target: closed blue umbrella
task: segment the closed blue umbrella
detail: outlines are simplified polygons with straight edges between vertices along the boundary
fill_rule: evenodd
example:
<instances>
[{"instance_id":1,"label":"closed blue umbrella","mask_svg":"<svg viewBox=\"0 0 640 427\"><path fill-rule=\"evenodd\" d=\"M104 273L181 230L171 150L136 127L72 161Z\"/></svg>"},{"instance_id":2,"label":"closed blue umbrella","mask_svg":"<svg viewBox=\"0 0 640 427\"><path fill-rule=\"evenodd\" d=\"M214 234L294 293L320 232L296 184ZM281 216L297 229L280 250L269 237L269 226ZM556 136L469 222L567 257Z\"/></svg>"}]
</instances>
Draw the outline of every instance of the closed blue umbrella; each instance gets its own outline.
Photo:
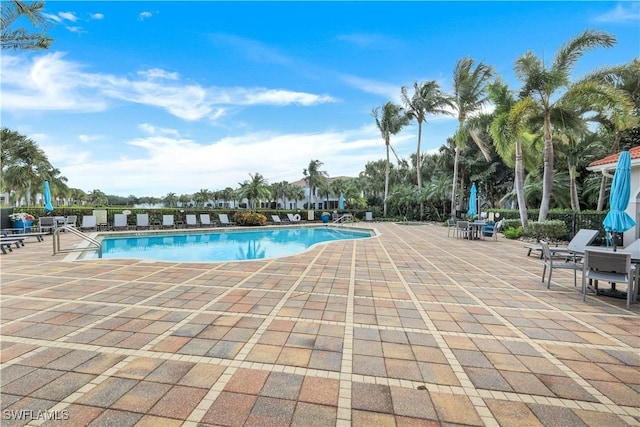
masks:
<instances>
[{"instance_id":1,"label":"closed blue umbrella","mask_svg":"<svg viewBox=\"0 0 640 427\"><path fill-rule=\"evenodd\" d=\"M610 191L610 209L603 221L603 225L606 231L616 233L621 233L634 227L636 223L625 210L629 204L630 196L631 168L631 158L628 147L625 147L619 156ZM614 251L615 249L615 241L618 239L614 239Z\"/></svg>"},{"instance_id":2,"label":"closed blue umbrella","mask_svg":"<svg viewBox=\"0 0 640 427\"><path fill-rule=\"evenodd\" d=\"M477 211L476 207L477 203L477 189L475 183L473 183L470 192L469 202L469 206L467 214L471 216L477 215Z\"/></svg>"},{"instance_id":3,"label":"closed blue umbrella","mask_svg":"<svg viewBox=\"0 0 640 427\"><path fill-rule=\"evenodd\" d=\"M339 201L339 210L344 210L344 195L342 194L340 194Z\"/></svg>"},{"instance_id":4,"label":"closed blue umbrella","mask_svg":"<svg viewBox=\"0 0 640 427\"><path fill-rule=\"evenodd\" d=\"M44 184L43 196L44 198L44 208L45 212L51 212L55 209L54 208L52 204L52 197L50 189L50 185L48 181L45 181Z\"/></svg>"}]
</instances>

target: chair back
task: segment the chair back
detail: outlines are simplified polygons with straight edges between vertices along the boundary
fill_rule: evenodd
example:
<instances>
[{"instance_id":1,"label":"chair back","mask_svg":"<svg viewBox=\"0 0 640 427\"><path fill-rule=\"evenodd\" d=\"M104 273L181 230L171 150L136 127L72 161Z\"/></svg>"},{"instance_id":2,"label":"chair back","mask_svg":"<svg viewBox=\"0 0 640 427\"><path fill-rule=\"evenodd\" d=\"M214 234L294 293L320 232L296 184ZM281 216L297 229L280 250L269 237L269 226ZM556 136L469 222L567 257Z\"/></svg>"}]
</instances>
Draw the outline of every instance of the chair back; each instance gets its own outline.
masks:
<instances>
[{"instance_id":1,"label":"chair back","mask_svg":"<svg viewBox=\"0 0 640 427\"><path fill-rule=\"evenodd\" d=\"M229 222L228 215L226 214L218 214L220 222L223 224L228 224Z\"/></svg>"},{"instance_id":2,"label":"chair back","mask_svg":"<svg viewBox=\"0 0 640 427\"><path fill-rule=\"evenodd\" d=\"M82 227L85 228L93 228L97 226L97 220L95 215L84 215L82 218Z\"/></svg>"},{"instance_id":3,"label":"chair back","mask_svg":"<svg viewBox=\"0 0 640 427\"><path fill-rule=\"evenodd\" d=\"M200 214L200 223L203 225L211 225L210 214Z\"/></svg>"},{"instance_id":4,"label":"chair back","mask_svg":"<svg viewBox=\"0 0 640 427\"><path fill-rule=\"evenodd\" d=\"M127 224L127 219L125 214L114 214L114 227L125 227Z\"/></svg>"},{"instance_id":5,"label":"chair back","mask_svg":"<svg viewBox=\"0 0 640 427\"><path fill-rule=\"evenodd\" d=\"M596 250L585 250L584 265L585 270L595 270L600 272L604 272L618 274L629 274L631 267L631 254L623 252L602 251Z\"/></svg>"},{"instance_id":6,"label":"chair back","mask_svg":"<svg viewBox=\"0 0 640 427\"><path fill-rule=\"evenodd\" d=\"M544 240L540 240L539 242L542 249L542 253L544 261L552 264L553 258L548 242Z\"/></svg>"},{"instance_id":7,"label":"chair back","mask_svg":"<svg viewBox=\"0 0 640 427\"><path fill-rule=\"evenodd\" d=\"M272 214L272 219L274 223L281 223L281 217L280 219L279 215Z\"/></svg>"},{"instance_id":8,"label":"chair back","mask_svg":"<svg viewBox=\"0 0 640 427\"><path fill-rule=\"evenodd\" d=\"M54 225L55 218L53 217L43 217L39 218L39 224L40 226L53 227Z\"/></svg>"},{"instance_id":9,"label":"chair back","mask_svg":"<svg viewBox=\"0 0 640 427\"><path fill-rule=\"evenodd\" d=\"M77 215L70 215L66 217L65 224L70 226L75 227L77 222Z\"/></svg>"},{"instance_id":10,"label":"chair back","mask_svg":"<svg viewBox=\"0 0 640 427\"><path fill-rule=\"evenodd\" d=\"M197 225L196 215L192 214L187 214L186 217L186 224L189 225Z\"/></svg>"},{"instance_id":11,"label":"chair back","mask_svg":"<svg viewBox=\"0 0 640 427\"><path fill-rule=\"evenodd\" d=\"M570 251L579 252L583 252L586 246L590 245L596 238L599 233L599 230L587 229L580 229L567 245L567 249Z\"/></svg>"},{"instance_id":12,"label":"chair back","mask_svg":"<svg viewBox=\"0 0 640 427\"><path fill-rule=\"evenodd\" d=\"M136 214L136 225L139 226L148 226L149 224L149 217L147 213L138 213L140 214Z\"/></svg>"},{"instance_id":13,"label":"chair back","mask_svg":"<svg viewBox=\"0 0 640 427\"><path fill-rule=\"evenodd\" d=\"M174 225L174 215L163 215L163 223L161 223L165 226L170 226Z\"/></svg>"}]
</instances>

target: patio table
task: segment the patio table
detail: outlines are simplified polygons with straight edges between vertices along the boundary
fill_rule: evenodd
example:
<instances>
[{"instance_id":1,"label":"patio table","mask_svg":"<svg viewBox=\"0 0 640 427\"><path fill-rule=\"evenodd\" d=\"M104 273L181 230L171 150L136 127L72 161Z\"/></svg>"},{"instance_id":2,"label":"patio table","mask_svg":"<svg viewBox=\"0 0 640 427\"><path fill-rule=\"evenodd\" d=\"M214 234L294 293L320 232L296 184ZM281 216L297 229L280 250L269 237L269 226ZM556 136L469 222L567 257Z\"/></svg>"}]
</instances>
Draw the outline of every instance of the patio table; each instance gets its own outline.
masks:
<instances>
[{"instance_id":1,"label":"patio table","mask_svg":"<svg viewBox=\"0 0 640 427\"><path fill-rule=\"evenodd\" d=\"M481 236L483 236L484 227L486 226L486 222L484 221L472 221L474 222L469 222L470 231L469 232L469 239L472 240L476 240L480 239Z\"/></svg>"}]
</instances>

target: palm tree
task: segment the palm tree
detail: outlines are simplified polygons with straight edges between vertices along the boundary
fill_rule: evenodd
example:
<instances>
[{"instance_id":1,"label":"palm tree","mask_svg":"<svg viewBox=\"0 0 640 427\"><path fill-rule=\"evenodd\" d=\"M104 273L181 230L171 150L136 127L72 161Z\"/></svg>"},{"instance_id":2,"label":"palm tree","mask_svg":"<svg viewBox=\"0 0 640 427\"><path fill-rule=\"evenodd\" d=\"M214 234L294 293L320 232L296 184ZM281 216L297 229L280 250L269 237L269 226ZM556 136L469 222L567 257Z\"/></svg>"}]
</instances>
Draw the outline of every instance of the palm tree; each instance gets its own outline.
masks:
<instances>
[{"instance_id":1,"label":"palm tree","mask_svg":"<svg viewBox=\"0 0 640 427\"><path fill-rule=\"evenodd\" d=\"M327 179L320 181L319 185L318 186L318 191L320 194L320 196L324 196L325 200L326 204L325 202L324 210L328 209L329 202L329 198L333 193L331 182Z\"/></svg>"},{"instance_id":2,"label":"palm tree","mask_svg":"<svg viewBox=\"0 0 640 427\"><path fill-rule=\"evenodd\" d=\"M263 176L259 172L254 174L249 174L251 179L240 184L239 196L248 200L249 208L253 207L255 211L258 202L262 199L270 197L271 193L269 185Z\"/></svg>"},{"instance_id":3,"label":"palm tree","mask_svg":"<svg viewBox=\"0 0 640 427\"><path fill-rule=\"evenodd\" d=\"M294 200L295 204L296 208L299 200L303 200L305 198L304 189L298 185L294 184L289 184L286 189L285 193L288 200Z\"/></svg>"},{"instance_id":4,"label":"palm tree","mask_svg":"<svg viewBox=\"0 0 640 427\"><path fill-rule=\"evenodd\" d=\"M204 207L206 202L210 200L212 197L212 193L210 190L206 189L201 189L193 195L193 198L196 204L196 207L200 207L198 206Z\"/></svg>"},{"instance_id":5,"label":"palm tree","mask_svg":"<svg viewBox=\"0 0 640 427\"><path fill-rule=\"evenodd\" d=\"M464 127L465 122L470 115L480 110L487 100L486 91L486 86L493 73L492 68L480 62L474 67L475 63L473 59L467 58L462 58L456 64L454 71L454 83L453 106L457 113L459 127L456 135L455 146L454 170L453 174L451 198L451 214L454 215L456 210L456 198L458 175L458 168L460 157L460 151L466 144L470 130ZM489 160L489 154L485 147L474 137L474 141L478 145L487 160Z\"/></svg>"},{"instance_id":6,"label":"palm tree","mask_svg":"<svg viewBox=\"0 0 640 427\"><path fill-rule=\"evenodd\" d=\"M175 193L171 193L171 192L164 197L163 201L167 206L172 207L176 206L178 199Z\"/></svg>"},{"instance_id":7,"label":"palm tree","mask_svg":"<svg viewBox=\"0 0 640 427\"><path fill-rule=\"evenodd\" d=\"M401 97L406 108L406 114L411 119L415 119L418 123L418 138L416 154L416 170L418 191L422 189L421 147L422 125L426 121L427 115L449 115L453 114L445 107L453 107L451 97L443 93L436 81L430 81L419 85L416 81L414 84L414 94L409 96L407 87L401 87ZM420 202L420 220L424 215L424 204Z\"/></svg>"},{"instance_id":8,"label":"palm tree","mask_svg":"<svg viewBox=\"0 0 640 427\"><path fill-rule=\"evenodd\" d=\"M26 29L22 28L11 30L11 26L22 18L27 18L34 27L46 27L47 21L43 15L44 1L34 1L30 3L16 0L8 2L4 2L0 7L1 11L0 26L2 29L0 39L0 45L2 49L29 50L47 49L53 40L45 35L43 30L40 34L30 34Z\"/></svg>"},{"instance_id":9,"label":"palm tree","mask_svg":"<svg viewBox=\"0 0 640 427\"><path fill-rule=\"evenodd\" d=\"M535 56L532 52L528 52L516 61L515 68L516 77L524 84L521 93L521 97L531 97L537 105L542 116L544 141L543 165L544 165L542 193L538 221L545 220L548 212L553 188L554 160L553 127L558 126L558 122L554 123L553 118L562 118L566 111L562 107L570 104L575 105L575 101L567 104L564 97L585 97L592 91L587 84L570 84L570 74L577 61L585 52L598 46L611 47L616 41L615 37L603 32L588 30L571 39L559 49L549 69L545 68L544 62ZM562 90L566 90L561 95L557 93Z\"/></svg>"},{"instance_id":10,"label":"palm tree","mask_svg":"<svg viewBox=\"0 0 640 427\"><path fill-rule=\"evenodd\" d=\"M391 135L397 134L405 126L409 123L410 119L407 115L402 107L390 101L381 107L377 107L372 110L372 114L375 119L376 124L385 143L386 151L385 177L383 207L383 216L387 217L387 200L389 193L390 160L389 157L390 141Z\"/></svg>"},{"instance_id":11,"label":"palm tree","mask_svg":"<svg viewBox=\"0 0 640 427\"><path fill-rule=\"evenodd\" d=\"M311 160L307 168L303 169L303 174L309 188L309 201L308 208L311 209L311 201L313 195L314 202L316 199L316 190L322 180L326 179L328 176L327 172L319 169L324 165L321 161L317 160Z\"/></svg>"}]
</instances>

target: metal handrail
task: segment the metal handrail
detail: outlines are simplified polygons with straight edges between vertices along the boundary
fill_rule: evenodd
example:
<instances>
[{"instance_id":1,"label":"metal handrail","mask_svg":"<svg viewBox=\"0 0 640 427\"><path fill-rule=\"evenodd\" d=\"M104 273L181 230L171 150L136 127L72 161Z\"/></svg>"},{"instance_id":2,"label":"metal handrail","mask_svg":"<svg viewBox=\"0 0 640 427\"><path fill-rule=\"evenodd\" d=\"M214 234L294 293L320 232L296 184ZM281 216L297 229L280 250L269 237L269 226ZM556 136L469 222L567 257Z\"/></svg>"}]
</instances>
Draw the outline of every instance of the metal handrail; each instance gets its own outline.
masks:
<instances>
[{"instance_id":1,"label":"metal handrail","mask_svg":"<svg viewBox=\"0 0 640 427\"><path fill-rule=\"evenodd\" d=\"M53 254L55 255L58 253L65 253L77 251L86 251L88 247L74 248L61 249L60 244L60 233L62 230L70 232L80 237L89 243L90 247L93 246L97 249L99 258L102 258L102 243L90 237L84 233L78 230L74 227L69 225L65 225L60 227L55 228L53 235Z\"/></svg>"},{"instance_id":2,"label":"metal handrail","mask_svg":"<svg viewBox=\"0 0 640 427\"><path fill-rule=\"evenodd\" d=\"M327 225L342 225L346 223L352 223L353 221L353 215L349 214L344 214Z\"/></svg>"}]
</instances>

